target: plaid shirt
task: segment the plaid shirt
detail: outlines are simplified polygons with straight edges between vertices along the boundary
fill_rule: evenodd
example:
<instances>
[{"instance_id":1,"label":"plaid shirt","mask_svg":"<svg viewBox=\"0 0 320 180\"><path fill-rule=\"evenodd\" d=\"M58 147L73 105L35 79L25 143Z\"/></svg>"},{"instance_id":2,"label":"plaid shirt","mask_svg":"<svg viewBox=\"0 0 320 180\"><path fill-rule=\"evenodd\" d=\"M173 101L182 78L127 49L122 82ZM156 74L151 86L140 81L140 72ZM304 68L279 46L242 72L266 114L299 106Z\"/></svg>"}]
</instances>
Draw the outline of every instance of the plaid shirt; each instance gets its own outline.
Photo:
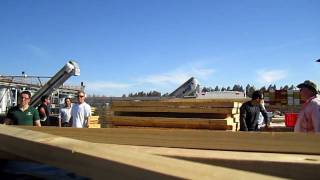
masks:
<instances>
[{"instance_id":1,"label":"plaid shirt","mask_svg":"<svg viewBox=\"0 0 320 180\"><path fill-rule=\"evenodd\" d=\"M300 110L296 124L294 130L296 132L320 132L320 99L319 99L315 96L310 98L303 104L303 105L301 110Z\"/></svg>"}]
</instances>

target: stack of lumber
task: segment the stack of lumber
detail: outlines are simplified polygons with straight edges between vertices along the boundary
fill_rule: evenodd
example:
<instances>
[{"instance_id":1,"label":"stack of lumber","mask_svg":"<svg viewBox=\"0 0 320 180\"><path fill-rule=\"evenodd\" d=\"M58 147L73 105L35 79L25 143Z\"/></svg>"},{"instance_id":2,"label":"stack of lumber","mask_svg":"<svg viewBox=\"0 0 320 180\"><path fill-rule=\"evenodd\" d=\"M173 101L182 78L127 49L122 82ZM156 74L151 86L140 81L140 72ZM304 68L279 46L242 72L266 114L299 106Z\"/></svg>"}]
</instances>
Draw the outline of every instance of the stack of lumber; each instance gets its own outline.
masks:
<instances>
[{"instance_id":1,"label":"stack of lumber","mask_svg":"<svg viewBox=\"0 0 320 180\"><path fill-rule=\"evenodd\" d=\"M101 124L99 122L99 116L90 116L88 120L89 122L88 121L89 127L90 128L101 128Z\"/></svg>"},{"instance_id":2,"label":"stack of lumber","mask_svg":"<svg viewBox=\"0 0 320 180\"><path fill-rule=\"evenodd\" d=\"M68 170L91 179L221 179L319 179L320 173L320 135L316 134L292 133L233 132L202 130L180 129L134 128L102 128L98 129L78 128L68 128L19 126L19 127L0 125L0 151L17 156Z\"/></svg>"},{"instance_id":3,"label":"stack of lumber","mask_svg":"<svg viewBox=\"0 0 320 180\"><path fill-rule=\"evenodd\" d=\"M92 107L91 110L92 117L91 115L88 120L89 128L101 128L100 120L100 116L98 115L97 114L97 109L96 107Z\"/></svg>"},{"instance_id":4,"label":"stack of lumber","mask_svg":"<svg viewBox=\"0 0 320 180\"><path fill-rule=\"evenodd\" d=\"M239 99L234 100L232 99L169 99L167 100L137 101L114 101L111 106L111 111L113 115L111 117L111 123L115 126L125 126L148 127L178 128L199 129L226 130L231 130L236 131L239 127L239 115L240 111L239 109L242 104L243 100Z\"/></svg>"}]
</instances>

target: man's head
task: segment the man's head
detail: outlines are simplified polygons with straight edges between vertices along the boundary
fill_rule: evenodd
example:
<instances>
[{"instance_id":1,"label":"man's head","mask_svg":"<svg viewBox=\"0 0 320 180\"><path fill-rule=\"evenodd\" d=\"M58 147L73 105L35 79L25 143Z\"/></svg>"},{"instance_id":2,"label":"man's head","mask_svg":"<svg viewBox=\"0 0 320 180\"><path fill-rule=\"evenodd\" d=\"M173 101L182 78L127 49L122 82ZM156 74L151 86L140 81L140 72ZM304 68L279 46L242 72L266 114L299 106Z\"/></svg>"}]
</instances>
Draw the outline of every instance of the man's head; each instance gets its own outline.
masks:
<instances>
[{"instance_id":1,"label":"man's head","mask_svg":"<svg viewBox=\"0 0 320 180\"><path fill-rule=\"evenodd\" d=\"M21 107L27 107L29 105L31 97L31 93L28 91L24 91L20 93L20 103L19 103Z\"/></svg>"},{"instance_id":2,"label":"man's head","mask_svg":"<svg viewBox=\"0 0 320 180\"><path fill-rule=\"evenodd\" d=\"M83 103L86 97L86 96L85 92L81 91L79 91L77 97L78 99L78 103L81 104Z\"/></svg>"},{"instance_id":3,"label":"man's head","mask_svg":"<svg viewBox=\"0 0 320 180\"><path fill-rule=\"evenodd\" d=\"M45 95L41 97L41 102L44 103L48 104L50 101L50 99L48 95Z\"/></svg>"},{"instance_id":4,"label":"man's head","mask_svg":"<svg viewBox=\"0 0 320 180\"><path fill-rule=\"evenodd\" d=\"M258 103L262 103L261 102L263 99L263 94L259 91L254 91L252 95L252 101L254 101Z\"/></svg>"},{"instance_id":5,"label":"man's head","mask_svg":"<svg viewBox=\"0 0 320 180\"><path fill-rule=\"evenodd\" d=\"M317 87L315 83L309 80L307 80L297 86L299 89L300 87L300 95L302 100L306 100L310 98L311 97L315 96L317 93Z\"/></svg>"},{"instance_id":6,"label":"man's head","mask_svg":"<svg viewBox=\"0 0 320 180\"><path fill-rule=\"evenodd\" d=\"M65 98L65 107L71 107L71 98Z\"/></svg>"}]
</instances>

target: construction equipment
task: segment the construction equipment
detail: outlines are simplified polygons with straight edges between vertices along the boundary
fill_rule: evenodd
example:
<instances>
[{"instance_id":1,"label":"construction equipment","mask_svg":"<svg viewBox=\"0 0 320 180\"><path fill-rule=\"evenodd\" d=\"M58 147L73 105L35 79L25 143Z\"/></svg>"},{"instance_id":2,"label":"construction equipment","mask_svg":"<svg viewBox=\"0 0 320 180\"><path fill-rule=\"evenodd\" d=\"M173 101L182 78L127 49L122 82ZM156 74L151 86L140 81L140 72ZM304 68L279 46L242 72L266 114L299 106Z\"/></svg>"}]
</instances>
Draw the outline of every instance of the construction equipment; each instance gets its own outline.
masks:
<instances>
[{"instance_id":1,"label":"construction equipment","mask_svg":"<svg viewBox=\"0 0 320 180\"><path fill-rule=\"evenodd\" d=\"M246 97L245 92L235 91L219 91L205 92L201 92L200 84L199 84L198 80L193 77L192 77L180 86L174 91L170 94L169 95L170 97L177 98L188 98L207 99L243 99Z\"/></svg>"},{"instance_id":2,"label":"construction equipment","mask_svg":"<svg viewBox=\"0 0 320 180\"><path fill-rule=\"evenodd\" d=\"M197 91L199 91L199 84L197 80L193 77L192 77L184 83L174 91L170 94L169 95L169 96L177 98L190 97L196 97Z\"/></svg>"},{"instance_id":3,"label":"construction equipment","mask_svg":"<svg viewBox=\"0 0 320 180\"><path fill-rule=\"evenodd\" d=\"M75 62L74 61L70 61L59 71L42 87L33 95L30 105L35 107L36 106L40 103L40 100L43 95L48 95L53 92L56 88L60 87L67 79L74 75L75 76L79 76L80 74L80 69L79 65Z\"/></svg>"}]
</instances>

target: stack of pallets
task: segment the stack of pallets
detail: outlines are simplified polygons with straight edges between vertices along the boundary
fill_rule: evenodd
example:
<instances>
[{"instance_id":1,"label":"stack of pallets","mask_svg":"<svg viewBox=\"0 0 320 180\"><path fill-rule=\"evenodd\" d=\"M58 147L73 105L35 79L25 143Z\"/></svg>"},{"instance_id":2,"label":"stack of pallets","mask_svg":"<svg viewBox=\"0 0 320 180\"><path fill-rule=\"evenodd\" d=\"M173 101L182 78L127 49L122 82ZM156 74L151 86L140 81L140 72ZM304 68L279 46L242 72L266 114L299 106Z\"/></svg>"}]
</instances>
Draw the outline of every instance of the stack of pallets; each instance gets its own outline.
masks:
<instances>
[{"instance_id":1,"label":"stack of pallets","mask_svg":"<svg viewBox=\"0 0 320 180\"><path fill-rule=\"evenodd\" d=\"M137 101L114 101L111 106L111 110L112 114L111 119L112 126L126 126L149 127L180 128L201 129L224 130L231 130L235 131L238 130L239 124L239 109L244 100L238 99L171 99L167 100Z\"/></svg>"}]
</instances>

